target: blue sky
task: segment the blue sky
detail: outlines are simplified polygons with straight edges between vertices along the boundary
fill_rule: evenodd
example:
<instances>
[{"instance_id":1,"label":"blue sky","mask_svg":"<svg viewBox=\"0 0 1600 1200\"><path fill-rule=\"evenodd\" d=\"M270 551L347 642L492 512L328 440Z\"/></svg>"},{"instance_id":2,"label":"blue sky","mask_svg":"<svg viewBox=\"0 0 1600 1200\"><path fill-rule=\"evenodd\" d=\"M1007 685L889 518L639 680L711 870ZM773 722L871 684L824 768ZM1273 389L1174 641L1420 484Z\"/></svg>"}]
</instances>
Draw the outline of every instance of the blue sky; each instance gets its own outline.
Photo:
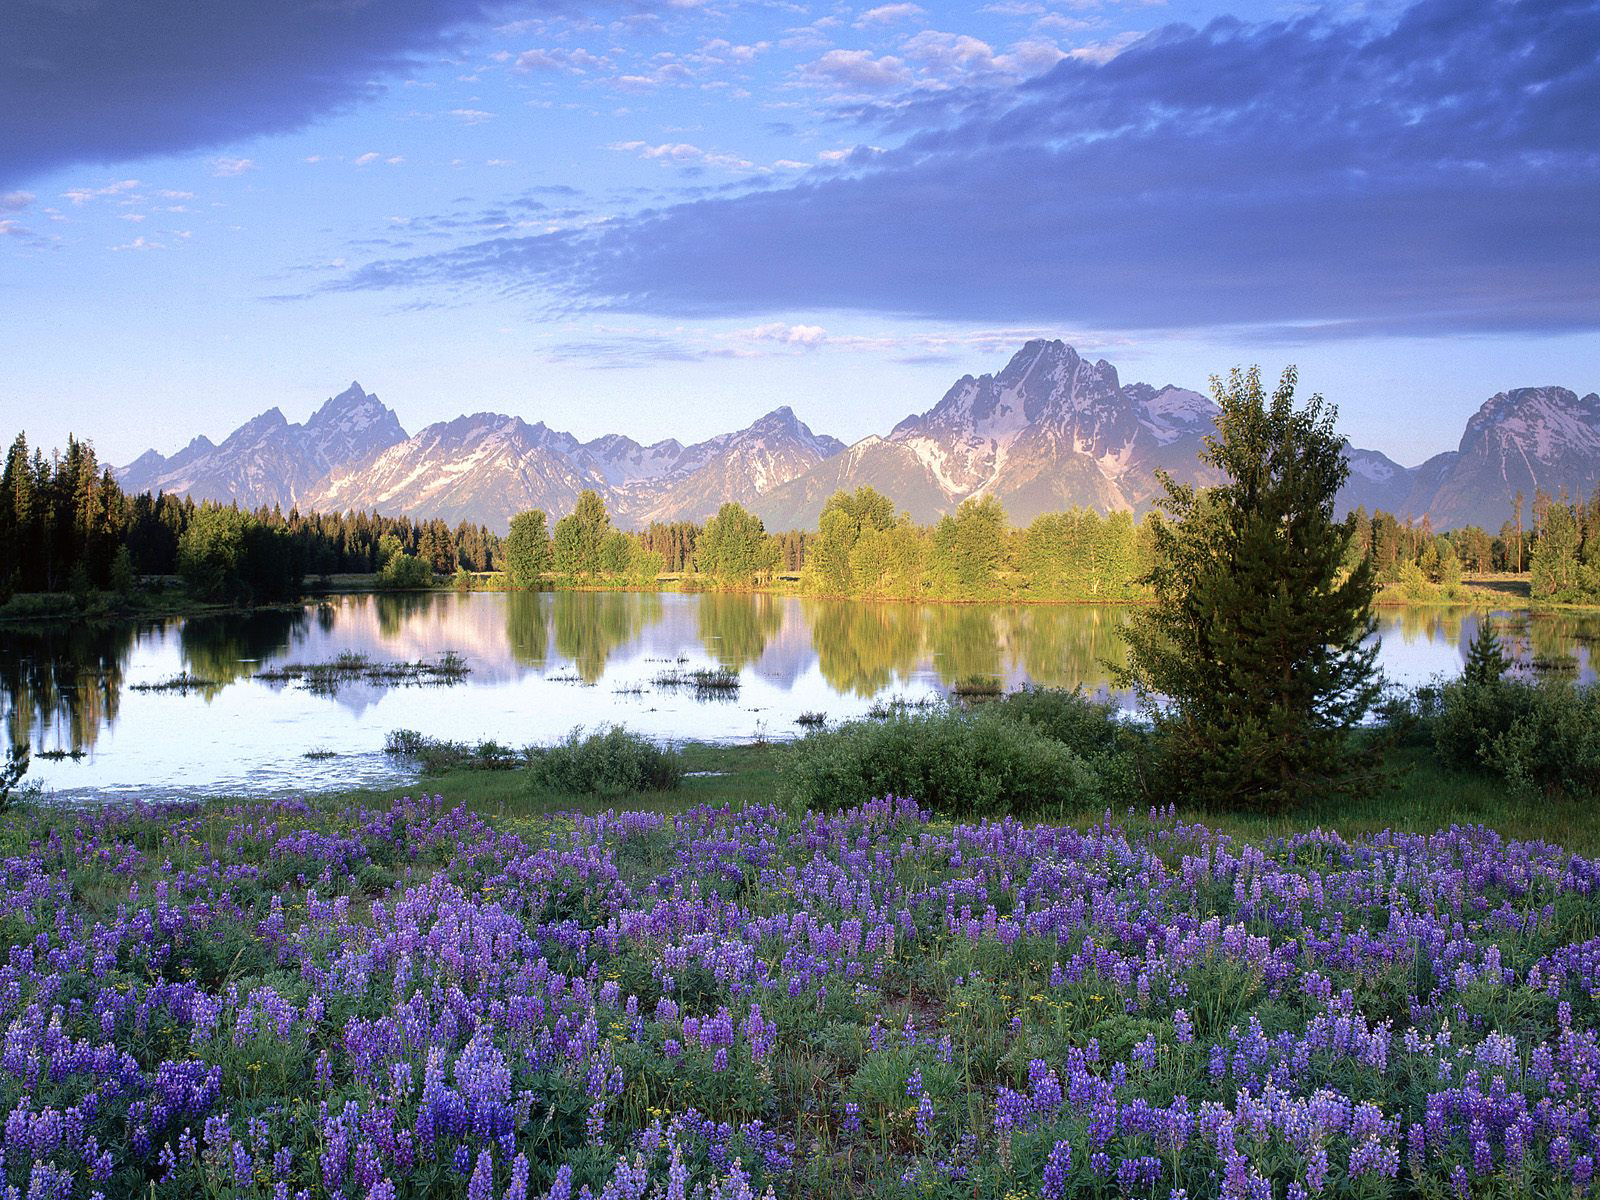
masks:
<instances>
[{"instance_id":1,"label":"blue sky","mask_svg":"<svg viewBox=\"0 0 1600 1200\"><path fill-rule=\"evenodd\" d=\"M931 405L959 374L996 370L1028 336L1057 336L1118 365L1124 379L1195 386L1237 362L1298 363L1303 384L1337 402L1349 437L1410 464L1452 445L1477 404L1504 387L1553 383L1600 388L1600 13L1595 2L1416 3L1349 6L1064 0L836 5L695 0L496 5L466 0L278 0L19 0L0 19L0 423L50 445L86 433L113 462L228 430L272 404L296 421L354 378L384 398L410 430L469 410L508 411L578 433L698 439L788 403L815 428L852 441Z\"/></svg>"}]
</instances>

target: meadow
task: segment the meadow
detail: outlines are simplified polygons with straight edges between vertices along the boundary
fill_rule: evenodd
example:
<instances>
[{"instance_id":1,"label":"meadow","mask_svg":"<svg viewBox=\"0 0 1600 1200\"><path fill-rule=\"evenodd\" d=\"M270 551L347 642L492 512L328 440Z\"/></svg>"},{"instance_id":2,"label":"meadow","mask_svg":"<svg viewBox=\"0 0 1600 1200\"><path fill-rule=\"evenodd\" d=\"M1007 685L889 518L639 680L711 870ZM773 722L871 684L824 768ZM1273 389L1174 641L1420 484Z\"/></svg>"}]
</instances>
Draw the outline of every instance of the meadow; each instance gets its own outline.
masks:
<instances>
[{"instance_id":1,"label":"meadow","mask_svg":"<svg viewBox=\"0 0 1600 1200\"><path fill-rule=\"evenodd\" d=\"M851 1196L1040 1197L1571 1196L1591 1188L1595 1150L1600 863L1541 840L1514 841L1478 825L1423 832L1276 832L1264 817L1215 829L1166 811L1086 813L1049 823L937 819L911 798L885 798L823 814L765 803L781 775L771 746L688 752L692 774L666 806L584 812L495 772L454 772L436 781L452 798L366 794L302 801L13 812L3 829L0 1099L7 1194L32 1197L648 1197ZM1550 820L1591 846L1588 816L1527 803L1526 824Z\"/></svg>"}]
</instances>

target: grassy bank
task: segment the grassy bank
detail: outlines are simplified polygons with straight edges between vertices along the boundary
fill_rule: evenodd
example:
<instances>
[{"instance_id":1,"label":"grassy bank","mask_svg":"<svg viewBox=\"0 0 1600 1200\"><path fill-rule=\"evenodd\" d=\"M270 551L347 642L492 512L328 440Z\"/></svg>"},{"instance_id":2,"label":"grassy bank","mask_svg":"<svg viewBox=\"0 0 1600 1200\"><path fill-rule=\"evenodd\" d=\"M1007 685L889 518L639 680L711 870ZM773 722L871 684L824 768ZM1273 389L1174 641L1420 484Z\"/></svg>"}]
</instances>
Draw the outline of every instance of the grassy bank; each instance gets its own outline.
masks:
<instances>
[{"instance_id":1,"label":"grassy bank","mask_svg":"<svg viewBox=\"0 0 1600 1200\"><path fill-rule=\"evenodd\" d=\"M1426 834L1453 824L1483 824L1510 838L1553 842L1583 854L1600 855L1600 806L1586 801L1517 797L1494 777L1440 767L1429 749L1414 746L1396 748L1388 754L1384 785L1377 794L1357 800L1330 796L1289 818L1179 810L1179 816L1252 840L1286 837L1316 826L1352 838L1383 832ZM393 787L357 789L330 794L328 801L382 807L409 796L430 795L490 818L529 818L567 811L594 813L613 808L644 808L661 812L680 812L696 807L772 800L781 797L787 744L733 745L688 742L679 744L688 772L676 790L598 799L590 795L532 786L521 772L456 769L422 775L416 782ZM1087 828L1103 817L1103 809L1051 813L1050 820Z\"/></svg>"}]
</instances>

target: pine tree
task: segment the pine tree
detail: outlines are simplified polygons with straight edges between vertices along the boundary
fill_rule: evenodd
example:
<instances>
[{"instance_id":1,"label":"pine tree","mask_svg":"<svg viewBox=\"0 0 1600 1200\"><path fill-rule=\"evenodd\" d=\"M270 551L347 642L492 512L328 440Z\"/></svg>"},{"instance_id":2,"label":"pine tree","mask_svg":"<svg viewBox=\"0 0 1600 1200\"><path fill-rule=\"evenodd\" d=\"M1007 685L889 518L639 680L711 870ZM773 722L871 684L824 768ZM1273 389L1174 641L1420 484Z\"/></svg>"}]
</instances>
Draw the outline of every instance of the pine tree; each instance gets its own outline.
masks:
<instances>
[{"instance_id":1,"label":"pine tree","mask_svg":"<svg viewBox=\"0 0 1600 1200\"><path fill-rule=\"evenodd\" d=\"M1137 689L1155 726L1162 760L1174 787L1207 804L1270 811L1286 809L1318 787L1357 784L1369 775L1370 762L1352 748L1350 732L1378 698L1371 606L1376 586L1371 562L1343 565L1355 524L1334 519L1335 496L1349 473L1332 410L1319 396L1296 408L1296 372L1290 367L1269 402L1256 368L1212 383L1221 412L1200 459L1223 473L1225 483L1204 493L1163 475L1165 519L1154 528L1157 562L1147 578L1157 603L1131 623L1125 681Z\"/></svg>"},{"instance_id":2,"label":"pine tree","mask_svg":"<svg viewBox=\"0 0 1600 1200\"><path fill-rule=\"evenodd\" d=\"M1469 685L1489 685L1499 682L1509 668L1510 663L1491 621L1485 618L1480 624L1469 646L1468 653L1462 676L1463 682Z\"/></svg>"}]
</instances>

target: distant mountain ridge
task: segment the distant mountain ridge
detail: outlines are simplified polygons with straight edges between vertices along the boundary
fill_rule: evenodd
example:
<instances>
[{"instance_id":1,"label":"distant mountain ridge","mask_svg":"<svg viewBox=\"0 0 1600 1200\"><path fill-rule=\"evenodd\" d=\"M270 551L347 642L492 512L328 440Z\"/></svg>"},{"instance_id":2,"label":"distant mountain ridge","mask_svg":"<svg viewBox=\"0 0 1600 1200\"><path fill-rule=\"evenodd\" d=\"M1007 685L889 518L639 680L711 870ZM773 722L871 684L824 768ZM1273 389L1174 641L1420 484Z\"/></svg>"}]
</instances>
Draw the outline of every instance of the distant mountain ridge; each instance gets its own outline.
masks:
<instances>
[{"instance_id":1,"label":"distant mountain ridge","mask_svg":"<svg viewBox=\"0 0 1600 1200\"><path fill-rule=\"evenodd\" d=\"M770 529L810 528L833 491L870 484L921 523L934 520L972 496L995 495L1018 524L1071 505L1144 512L1159 494L1158 470L1201 486L1217 482L1196 456L1214 426L1215 404L1203 394L1174 385L1124 384L1109 361L1085 359L1063 341L1028 341L996 375L963 376L932 408L851 445L812 431L788 407L777 408L743 429L686 446L673 438L645 445L619 433L586 441L509 414L477 413L434 424L408 437L394 413L354 383L301 425L290 424L276 408L248 422L218 445L201 436L168 458L151 451L122 470L129 490L163 490L212 499L320 510L371 509L394 515L480 522L504 530L515 513L532 507L565 514L586 487L600 492L619 525L638 528L653 520L704 520L726 501L739 501L760 515ZM1600 482L1600 397L1551 386L1498 392L1468 422L1459 447L1409 469L1377 451L1348 446L1351 477L1340 499L1341 510L1382 508L1444 529L1472 523L1494 530L1509 515L1515 491L1586 494Z\"/></svg>"},{"instance_id":2,"label":"distant mountain ridge","mask_svg":"<svg viewBox=\"0 0 1600 1200\"><path fill-rule=\"evenodd\" d=\"M239 427L218 446L200 436L168 459L151 449L121 471L121 483L129 492L160 491L189 495L197 500L238 501L251 507L280 505L287 508L298 504L313 485L335 470L364 462L407 436L394 413L354 382L345 391L327 400L304 424L290 424L276 406Z\"/></svg>"}]
</instances>

